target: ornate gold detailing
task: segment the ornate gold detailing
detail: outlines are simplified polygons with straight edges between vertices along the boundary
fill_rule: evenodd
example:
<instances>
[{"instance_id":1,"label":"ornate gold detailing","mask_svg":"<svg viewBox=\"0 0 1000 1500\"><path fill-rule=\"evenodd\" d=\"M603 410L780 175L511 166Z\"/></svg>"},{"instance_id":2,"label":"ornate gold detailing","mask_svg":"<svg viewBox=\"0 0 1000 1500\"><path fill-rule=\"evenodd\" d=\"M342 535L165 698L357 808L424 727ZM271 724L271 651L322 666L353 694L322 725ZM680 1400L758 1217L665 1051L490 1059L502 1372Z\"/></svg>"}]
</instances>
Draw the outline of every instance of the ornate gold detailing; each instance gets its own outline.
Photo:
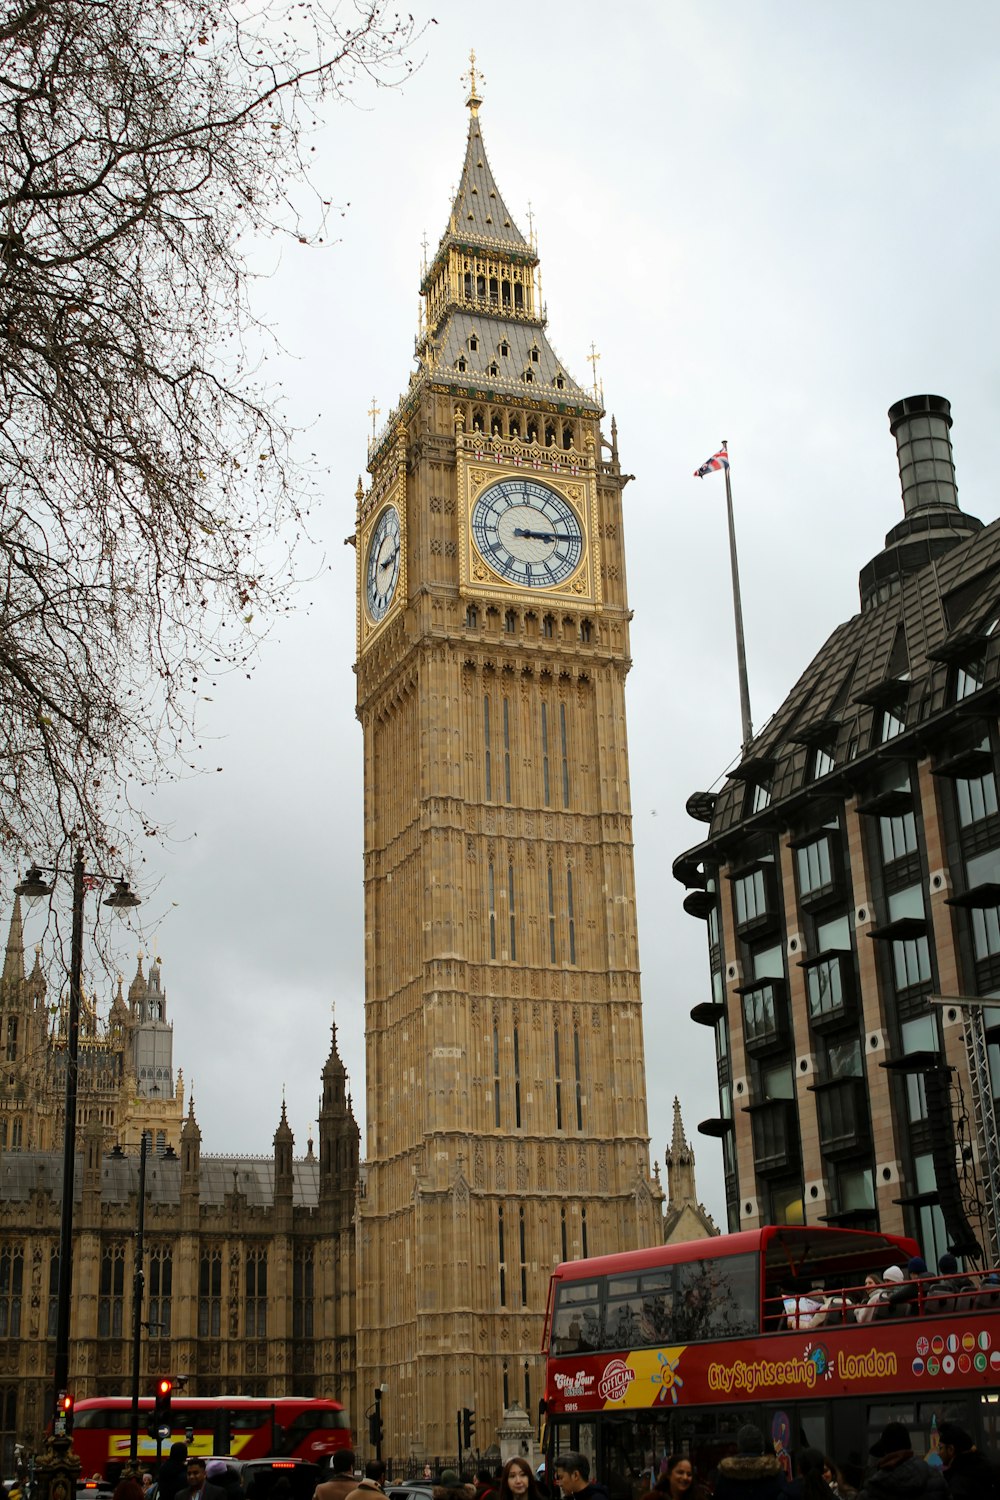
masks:
<instances>
[{"instance_id":1,"label":"ornate gold detailing","mask_svg":"<svg viewBox=\"0 0 1000 1500\"><path fill-rule=\"evenodd\" d=\"M476 56L474 50L470 50L468 71L461 76L462 83L468 81L469 87L469 93L465 103L473 116L477 116L482 99L477 90L477 82L481 85L485 80L482 72L477 72L476 63Z\"/></svg>"}]
</instances>

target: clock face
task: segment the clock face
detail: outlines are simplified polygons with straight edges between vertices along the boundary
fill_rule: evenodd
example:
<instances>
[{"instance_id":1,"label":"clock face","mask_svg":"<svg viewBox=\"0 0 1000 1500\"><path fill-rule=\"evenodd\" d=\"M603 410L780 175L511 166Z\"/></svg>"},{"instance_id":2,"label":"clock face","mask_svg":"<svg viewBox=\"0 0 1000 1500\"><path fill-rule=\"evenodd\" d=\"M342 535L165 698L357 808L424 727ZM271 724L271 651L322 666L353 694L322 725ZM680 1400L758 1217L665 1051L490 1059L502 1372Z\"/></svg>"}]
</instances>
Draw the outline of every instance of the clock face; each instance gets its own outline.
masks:
<instances>
[{"instance_id":1,"label":"clock face","mask_svg":"<svg viewBox=\"0 0 1000 1500\"><path fill-rule=\"evenodd\" d=\"M375 623L383 619L391 605L399 575L400 563L400 530L399 513L391 504L379 516L370 536L365 573L366 602L369 615Z\"/></svg>"},{"instance_id":2,"label":"clock face","mask_svg":"<svg viewBox=\"0 0 1000 1500\"><path fill-rule=\"evenodd\" d=\"M546 588L561 584L575 571L583 556L583 537L581 523L574 510L560 494L537 480L519 477L501 480L484 490L473 507L471 520L472 534L478 551L491 568L507 581L522 587Z\"/></svg>"}]
</instances>

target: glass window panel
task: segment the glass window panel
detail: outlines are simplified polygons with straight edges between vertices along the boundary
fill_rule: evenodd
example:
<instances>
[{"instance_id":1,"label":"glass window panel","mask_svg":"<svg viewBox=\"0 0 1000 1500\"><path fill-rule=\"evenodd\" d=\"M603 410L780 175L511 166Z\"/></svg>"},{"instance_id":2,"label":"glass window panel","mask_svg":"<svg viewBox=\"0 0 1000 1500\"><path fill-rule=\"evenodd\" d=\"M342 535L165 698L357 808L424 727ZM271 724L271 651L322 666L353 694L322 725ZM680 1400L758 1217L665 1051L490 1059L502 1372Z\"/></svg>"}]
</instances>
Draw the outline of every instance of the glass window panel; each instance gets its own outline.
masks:
<instances>
[{"instance_id":1,"label":"glass window panel","mask_svg":"<svg viewBox=\"0 0 1000 1500\"><path fill-rule=\"evenodd\" d=\"M776 978L784 979L784 963L781 945L776 945L753 953L751 960L754 979Z\"/></svg>"},{"instance_id":2,"label":"glass window panel","mask_svg":"<svg viewBox=\"0 0 1000 1500\"><path fill-rule=\"evenodd\" d=\"M959 811L959 820L964 828L998 812L995 778L992 771L980 777L957 780L955 784Z\"/></svg>"},{"instance_id":3,"label":"glass window panel","mask_svg":"<svg viewBox=\"0 0 1000 1500\"><path fill-rule=\"evenodd\" d=\"M806 972L807 988L810 1014L813 1020L842 1008L844 1002L843 985L840 959L834 958L810 966Z\"/></svg>"},{"instance_id":4,"label":"glass window panel","mask_svg":"<svg viewBox=\"0 0 1000 1500\"><path fill-rule=\"evenodd\" d=\"M984 959L1000 952L1000 908L994 907L985 909L972 909L972 921L975 955L977 959Z\"/></svg>"},{"instance_id":5,"label":"glass window panel","mask_svg":"<svg viewBox=\"0 0 1000 1500\"><path fill-rule=\"evenodd\" d=\"M904 989L931 980L931 970L928 941L925 935L913 939L895 940L892 945L896 989Z\"/></svg>"},{"instance_id":6,"label":"glass window panel","mask_svg":"<svg viewBox=\"0 0 1000 1500\"><path fill-rule=\"evenodd\" d=\"M875 1198L873 1178L871 1170L841 1170L837 1177L837 1193L839 1212L858 1210L875 1209Z\"/></svg>"},{"instance_id":7,"label":"glass window panel","mask_svg":"<svg viewBox=\"0 0 1000 1500\"><path fill-rule=\"evenodd\" d=\"M861 1044L857 1038L828 1044L826 1050L826 1073L829 1078L854 1077L863 1077L863 1068Z\"/></svg>"},{"instance_id":8,"label":"glass window panel","mask_svg":"<svg viewBox=\"0 0 1000 1500\"><path fill-rule=\"evenodd\" d=\"M740 926L754 920L766 912L765 880L763 870L757 869L735 881L735 894L737 922Z\"/></svg>"},{"instance_id":9,"label":"glass window panel","mask_svg":"<svg viewBox=\"0 0 1000 1500\"><path fill-rule=\"evenodd\" d=\"M796 850L796 854L800 895L805 896L832 884L832 871L829 839L824 837Z\"/></svg>"},{"instance_id":10,"label":"glass window panel","mask_svg":"<svg viewBox=\"0 0 1000 1500\"><path fill-rule=\"evenodd\" d=\"M966 860L967 882L970 888L983 884L1000 882L1000 849L994 849Z\"/></svg>"},{"instance_id":11,"label":"glass window panel","mask_svg":"<svg viewBox=\"0 0 1000 1500\"><path fill-rule=\"evenodd\" d=\"M814 753L812 773L814 779L818 779L830 773L835 767L834 757L822 748L817 748Z\"/></svg>"},{"instance_id":12,"label":"glass window panel","mask_svg":"<svg viewBox=\"0 0 1000 1500\"><path fill-rule=\"evenodd\" d=\"M774 1187L771 1193L771 1221L776 1224L804 1224L804 1210L801 1186L796 1185Z\"/></svg>"},{"instance_id":13,"label":"glass window panel","mask_svg":"<svg viewBox=\"0 0 1000 1500\"><path fill-rule=\"evenodd\" d=\"M771 793L770 788L762 784L754 784L752 791L751 804L752 812L756 813L761 811L769 805L771 798Z\"/></svg>"},{"instance_id":14,"label":"glass window panel","mask_svg":"<svg viewBox=\"0 0 1000 1500\"><path fill-rule=\"evenodd\" d=\"M923 895L920 885L916 884L901 890L890 894L888 898L888 914L890 923L905 918L924 918L925 914Z\"/></svg>"},{"instance_id":15,"label":"glass window panel","mask_svg":"<svg viewBox=\"0 0 1000 1500\"><path fill-rule=\"evenodd\" d=\"M916 818L911 810L900 815L880 817L879 822L883 857L884 863L889 863L917 850Z\"/></svg>"},{"instance_id":16,"label":"glass window panel","mask_svg":"<svg viewBox=\"0 0 1000 1500\"><path fill-rule=\"evenodd\" d=\"M882 744L904 732L905 724L904 720L891 710L884 710L879 723L879 739Z\"/></svg>"},{"instance_id":17,"label":"glass window panel","mask_svg":"<svg viewBox=\"0 0 1000 1500\"><path fill-rule=\"evenodd\" d=\"M847 914L822 923L817 923L816 934L818 951L842 950L851 951L851 921Z\"/></svg>"},{"instance_id":18,"label":"glass window panel","mask_svg":"<svg viewBox=\"0 0 1000 1500\"><path fill-rule=\"evenodd\" d=\"M681 1263L676 1268L676 1290L674 1312L676 1338L680 1341L720 1338L746 1337L757 1332L759 1324L759 1279L758 1258L756 1253Z\"/></svg>"},{"instance_id":19,"label":"glass window panel","mask_svg":"<svg viewBox=\"0 0 1000 1500\"><path fill-rule=\"evenodd\" d=\"M784 1099L792 1099L794 1095L794 1082L791 1064L781 1064L762 1071L761 1076L761 1098L765 1100Z\"/></svg>"}]
</instances>

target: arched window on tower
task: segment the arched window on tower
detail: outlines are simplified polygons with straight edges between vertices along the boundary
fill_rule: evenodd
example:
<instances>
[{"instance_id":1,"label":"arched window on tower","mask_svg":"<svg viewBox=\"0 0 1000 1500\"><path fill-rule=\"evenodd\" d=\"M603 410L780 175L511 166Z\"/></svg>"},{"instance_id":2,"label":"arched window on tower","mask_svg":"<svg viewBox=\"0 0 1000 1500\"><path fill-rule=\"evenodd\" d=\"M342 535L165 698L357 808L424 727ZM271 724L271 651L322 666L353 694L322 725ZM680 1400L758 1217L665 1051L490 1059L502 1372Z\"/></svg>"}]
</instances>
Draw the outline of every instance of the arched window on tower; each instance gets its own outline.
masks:
<instances>
[{"instance_id":1,"label":"arched window on tower","mask_svg":"<svg viewBox=\"0 0 1000 1500\"><path fill-rule=\"evenodd\" d=\"M538 437L538 431L537 422L533 419L528 421L526 428L525 440L530 443L537 443Z\"/></svg>"},{"instance_id":2,"label":"arched window on tower","mask_svg":"<svg viewBox=\"0 0 1000 1500\"><path fill-rule=\"evenodd\" d=\"M574 445L574 430L572 422L568 422L563 425L562 447L566 450L572 449Z\"/></svg>"},{"instance_id":3,"label":"arched window on tower","mask_svg":"<svg viewBox=\"0 0 1000 1500\"><path fill-rule=\"evenodd\" d=\"M516 631L517 616L513 610L507 610L504 617L504 624L505 632L513 635Z\"/></svg>"},{"instance_id":4,"label":"arched window on tower","mask_svg":"<svg viewBox=\"0 0 1000 1500\"><path fill-rule=\"evenodd\" d=\"M554 424L550 422L546 424L545 431L545 446L550 447L554 446L556 441L556 433Z\"/></svg>"},{"instance_id":5,"label":"arched window on tower","mask_svg":"<svg viewBox=\"0 0 1000 1500\"><path fill-rule=\"evenodd\" d=\"M464 275L464 292L466 299L472 300L472 273L467 270Z\"/></svg>"},{"instance_id":6,"label":"arched window on tower","mask_svg":"<svg viewBox=\"0 0 1000 1500\"><path fill-rule=\"evenodd\" d=\"M562 390L565 386L565 379L562 373L558 373L553 381L556 388Z\"/></svg>"},{"instance_id":7,"label":"arched window on tower","mask_svg":"<svg viewBox=\"0 0 1000 1500\"><path fill-rule=\"evenodd\" d=\"M523 284L519 281L515 281L514 286L514 304L515 310L523 310L524 306L524 291Z\"/></svg>"},{"instance_id":8,"label":"arched window on tower","mask_svg":"<svg viewBox=\"0 0 1000 1500\"><path fill-rule=\"evenodd\" d=\"M528 367L523 374L524 381L530 383L534 381L534 372Z\"/></svg>"},{"instance_id":9,"label":"arched window on tower","mask_svg":"<svg viewBox=\"0 0 1000 1500\"><path fill-rule=\"evenodd\" d=\"M509 424L509 435L511 439L520 439L520 424L518 418L512 417Z\"/></svg>"},{"instance_id":10,"label":"arched window on tower","mask_svg":"<svg viewBox=\"0 0 1000 1500\"><path fill-rule=\"evenodd\" d=\"M510 346L507 340L503 339L499 346L499 352L502 357L506 357L509 356L510 350Z\"/></svg>"},{"instance_id":11,"label":"arched window on tower","mask_svg":"<svg viewBox=\"0 0 1000 1500\"><path fill-rule=\"evenodd\" d=\"M502 422L500 415L495 413L491 419L491 436L496 437L503 437Z\"/></svg>"},{"instance_id":12,"label":"arched window on tower","mask_svg":"<svg viewBox=\"0 0 1000 1500\"><path fill-rule=\"evenodd\" d=\"M486 294L486 279L484 275L477 275L476 280L476 290L477 298L481 300L485 300Z\"/></svg>"},{"instance_id":13,"label":"arched window on tower","mask_svg":"<svg viewBox=\"0 0 1000 1500\"><path fill-rule=\"evenodd\" d=\"M509 307L511 303L511 282L507 279L503 279L501 283L501 298L503 307Z\"/></svg>"},{"instance_id":14,"label":"arched window on tower","mask_svg":"<svg viewBox=\"0 0 1000 1500\"><path fill-rule=\"evenodd\" d=\"M478 340L477 335L474 333L470 335L468 342L468 346L471 352L476 352L478 349Z\"/></svg>"},{"instance_id":15,"label":"arched window on tower","mask_svg":"<svg viewBox=\"0 0 1000 1500\"><path fill-rule=\"evenodd\" d=\"M497 278L491 277L489 283L489 294L491 305L497 306L499 298L499 288Z\"/></svg>"},{"instance_id":16,"label":"arched window on tower","mask_svg":"<svg viewBox=\"0 0 1000 1500\"><path fill-rule=\"evenodd\" d=\"M478 611L475 605L471 604L467 607L465 621L466 628L473 629L478 628Z\"/></svg>"},{"instance_id":17,"label":"arched window on tower","mask_svg":"<svg viewBox=\"0 0 1000 1500\"><path fill-rule=\"evenodd\" d=\"M461 355L456 362L456 367L458 371L464 373L467 368L467 362L464 355Z\"/></svg>"},{"instance_id":18,"label":"arched window on tower","mask_svg":"<svg viewBox=\"0 0 1000 1500\"><path fill-rule=\"evenodd\" d=\"M496 378L499 374L499 367L495 360L488 365L488 374L492 377Z\"/></svg>"}]
</instances>

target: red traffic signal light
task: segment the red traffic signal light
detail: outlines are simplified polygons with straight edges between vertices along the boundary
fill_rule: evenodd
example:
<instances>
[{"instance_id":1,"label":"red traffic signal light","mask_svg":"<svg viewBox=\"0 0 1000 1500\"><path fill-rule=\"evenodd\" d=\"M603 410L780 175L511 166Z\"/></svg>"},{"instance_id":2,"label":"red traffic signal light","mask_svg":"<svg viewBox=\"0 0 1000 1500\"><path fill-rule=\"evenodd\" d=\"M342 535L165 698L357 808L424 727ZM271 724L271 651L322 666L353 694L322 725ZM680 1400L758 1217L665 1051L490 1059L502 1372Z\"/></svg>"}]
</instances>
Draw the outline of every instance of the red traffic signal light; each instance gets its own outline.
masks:
<instances>
[{"instance_id":1,"label":"red traffic signal light","mask_svg":"<svg viewBox=\"0 0 1000 1500\"><path fill-rule=\"evenodd\" d=\"M161 1377L157 1382L156 1389L156 1393L159 1398L168 1397L172 1394L174 1381L169 1377Z\"/></svg>"},{"instance_id":2,"label":"red traffic signal light","mask_svg":"<svg viewBox=\"0 0 1000 1500\"><path fill-rule=\"evenodd\" d=\"M62 1391L58 1396L57 1407L60 1412L69 1413L73 1411L74 1399L72 1395Z\"/></svg>"}]
</instances>

